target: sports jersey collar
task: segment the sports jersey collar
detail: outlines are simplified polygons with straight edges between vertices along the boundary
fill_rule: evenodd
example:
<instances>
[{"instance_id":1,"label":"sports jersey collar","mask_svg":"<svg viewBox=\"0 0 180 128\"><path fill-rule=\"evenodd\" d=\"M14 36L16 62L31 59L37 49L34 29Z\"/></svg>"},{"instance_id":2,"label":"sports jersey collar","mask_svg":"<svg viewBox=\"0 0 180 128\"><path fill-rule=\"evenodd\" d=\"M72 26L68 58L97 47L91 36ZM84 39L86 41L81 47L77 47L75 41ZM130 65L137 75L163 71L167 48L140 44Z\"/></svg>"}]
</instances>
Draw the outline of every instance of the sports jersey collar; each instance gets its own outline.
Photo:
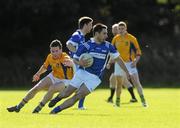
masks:
<instances>
[{"instance_id":1,"label":"sports jersey collar","mask_svg":"<svg viewBox=\"0 0 180 128\"><path fill-rule=\"evenodd\" d=\"M51 57L55 60L60 59L62 58L62 54L61 52L58 58L53 58L53 56Z\"/></svg>"},{"instance_id":2,"label":"sports jersey collar","mask_svg":"<svg viewBox=\"0 0 180 128\"><path fill-rule=\"evenodd\" d=\"M76 30L81 33L80 34L80 35L85 36L82 32L81 29Z\"/></svg>"},{"instance_id":3,"label":"sports jersey collar","mask_svg":"<svg viewBox=\"0 0 180 128\"><path fill-rule=\"evenodd\" d=\"M124 36L121 36L123 35L119 34L120 37L125 37L129 34L128 33L127 31Z\"/></svg>"},{"instance_id":4,"label":"sports jersey collar","mask_svg":"<svg viewBox=\"0 0 180 128\"><path fill-rule=\"evenodd\" d=\"M97 45L101 45L105 43L106 42L99 43L101 44L97 43L96 42L94 39L95 38L91 39L91 43L93 43Z\"/></svg>"}]
</instances>

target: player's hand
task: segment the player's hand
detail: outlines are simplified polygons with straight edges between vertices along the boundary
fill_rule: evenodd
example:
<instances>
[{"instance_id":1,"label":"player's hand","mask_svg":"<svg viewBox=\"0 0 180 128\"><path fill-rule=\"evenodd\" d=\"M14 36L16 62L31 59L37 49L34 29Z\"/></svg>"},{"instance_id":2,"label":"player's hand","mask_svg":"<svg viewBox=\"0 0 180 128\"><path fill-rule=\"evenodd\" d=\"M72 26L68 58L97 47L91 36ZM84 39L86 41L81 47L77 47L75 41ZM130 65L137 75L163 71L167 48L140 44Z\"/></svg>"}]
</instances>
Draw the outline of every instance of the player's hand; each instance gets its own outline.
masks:
<instances>
[{"instance_id":1,"label":"player's hand","mask_svg":"<svg viewBox=\"0 0 180 128\"><path fill-rule=\"evenodd\" d=\"M39 80L40 78L41 77L37 74L36 73L33 77L32 83L33 82L35 82Z\"/></svg>"},{"instance_id":2,"label":"player's hand","mask_svg":"<svg viewBox=\"0 0 180 128\"><path fill-rule=\"evenodd\" d=\"M79 60L79 65L83 67L88 67L89 63L89 61L84 59L80 59L82 60Z\"/></svg>"},{"instance_id":3,"label":"player's hand","mask_svg":"<svg viewBox=\"0 0 180 128\"><path fill-rule=\"evenodd\" d=\"M66 66L71 67L73 67L74 63L73 64L73 60L69 59L65 59L67 60L64 60L63 64Z\"/></svg>"},{"instance_id":4,"label":"player's hand","mask_svg":"<svg viewBox=\"0 0 180 128\"><path fill-rule=\"evenodd\" d=\"M110 69L111 65L111 64L108 63L106 66L107 69Z\"/></svg>"}]
</instances>

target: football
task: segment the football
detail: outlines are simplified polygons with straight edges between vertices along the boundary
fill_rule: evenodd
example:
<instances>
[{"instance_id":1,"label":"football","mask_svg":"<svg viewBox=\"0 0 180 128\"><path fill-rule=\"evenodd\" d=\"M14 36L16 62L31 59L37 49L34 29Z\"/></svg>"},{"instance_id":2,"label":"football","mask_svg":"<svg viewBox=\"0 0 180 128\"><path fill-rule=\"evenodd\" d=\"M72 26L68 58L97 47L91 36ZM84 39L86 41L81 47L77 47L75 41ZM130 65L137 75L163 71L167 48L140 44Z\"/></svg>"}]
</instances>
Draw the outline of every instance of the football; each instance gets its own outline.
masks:
<instances>
[{"instance_id":1,"label":"football","mask_svg":"<svg viewBox=\"0 0 180 128\"><path fill-rule=\"evenodd\" d=\"M87 60L88 64L85 68L92 66L94 60L92 56L88 53L85 53L81 54L79 61L80 60Z\"/></svg>"}]
</instances>

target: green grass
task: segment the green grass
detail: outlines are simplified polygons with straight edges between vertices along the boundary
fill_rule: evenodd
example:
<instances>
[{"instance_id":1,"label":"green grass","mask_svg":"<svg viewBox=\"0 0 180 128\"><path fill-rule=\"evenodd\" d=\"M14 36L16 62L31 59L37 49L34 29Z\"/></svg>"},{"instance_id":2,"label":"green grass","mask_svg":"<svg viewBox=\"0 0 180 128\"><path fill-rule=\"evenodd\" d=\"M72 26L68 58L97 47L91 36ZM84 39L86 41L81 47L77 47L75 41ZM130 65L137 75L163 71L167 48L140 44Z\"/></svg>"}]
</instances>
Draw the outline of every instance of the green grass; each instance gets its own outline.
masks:
<instances>
[{"instance_id":1,"label":"green grass","mask_svg":"<svg viewBox=\"0 0 180 128\"><path fill-rule=\"evenodd\" d=\"M40 93L24 107L20 113L9 113L6 111L6 107L11 106L17 104L26 93L26 91L0 91L0 128L180 128L180 89L176 88L174 89L145 89L144 92L149 105L149 108L143 108L140 102L132 104L129 103L130 96L126 90L123 90L121 106L120 108L114 107L113 108L113 104L110 104L105 101L109 95L109 90L96 90L86 98L86 106L88 109L84 111L76 110L77 104L71 108L63 111L57 115L49 115L50 110L47 106L38 114L33 114L31 113L35 106L37 105L44 93L44 92ZM137 92L136 95L139 99Z\"/></svg>"}]
</instances>

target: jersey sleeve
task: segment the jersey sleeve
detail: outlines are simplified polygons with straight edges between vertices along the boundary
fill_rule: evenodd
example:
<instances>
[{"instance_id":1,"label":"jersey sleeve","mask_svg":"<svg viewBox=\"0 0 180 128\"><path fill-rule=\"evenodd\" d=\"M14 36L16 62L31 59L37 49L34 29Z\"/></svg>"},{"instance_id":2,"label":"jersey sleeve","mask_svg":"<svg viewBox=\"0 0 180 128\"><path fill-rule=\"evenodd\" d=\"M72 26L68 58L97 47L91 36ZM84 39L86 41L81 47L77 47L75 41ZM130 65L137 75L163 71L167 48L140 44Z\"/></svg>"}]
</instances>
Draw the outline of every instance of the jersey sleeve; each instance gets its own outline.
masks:
<instances>
[{"instance_id":1,"label":"jersey sleeve","mask_svg":"<svg viewBox=\"0 0 180 128\"><path fill-rule=\"evenodd\" d=\"M70 57L67 53L63 52L63 55L65 59L70 59Z\"/></svg>"},{"instance_id":2,"label":"jersey sleeve","mask_svg":"<svg viewBox=\"0 0 180 128\"><path fill-rule=\"evenodd\" d=\"M67 46L69 44L71 44L76 47L78 46L80 42L80 38L81 38L79 34L76 32L74 33L73 34L70 39L66 42Z\"/></svg>"},{"instance_id":3,"label":"jersey sleeve","mask_svg":"<svg viewBox=\"0 0 180 128\"><path fill-rule=\"evenodd\" d=\"M136 56L141 56L142 53L140 47L136 38L135 37L132 39L136 50Z\"/></svg>"},{"instance_id":4,"label":"jersey sleeve","mask_svg":"<svg viewBox=\"0 0 180 128\"><path fill-rule=\"evenodd\" d=\"M82 56L80 55L87 52L88 50L89 45L86 43L82 44L80 44L77 50L76 54L74 54L73 58L78 59L80 58L78 57Z\"/></svg>"},{"instance_id":5,"label":"jersey sleeve","mask_svg":"<svg viewBox=\"0 0 180 128\"><path fill-rule=\"evenodd\" d=\"M112 45L115 46L115 42L116 38L114 37L111 42Z\"/></svg>"},{"instance_id":6,"label":"jersey sleeve","mask_svg":"<svg viewBox=\"0 0 180 128\"><path fill-rule=\"evenodd\" d=\"M49 54L46 59L43 65L45 65L43 66L47 69L50 63L49 62L50 58L50 54Z\"/></svg>"},{"instance_id":7,"label":"jersey sleeve","mask_svg":"<svg viewBox=\"0 0 180 128\"><path fill-rule=\"evenodd\" d=\"M113 47L110 43L109 47L110 53L110 57L114 59L118 57L119 57L120 53L118 52L117 51L114 46Z\"/></svg>"}]
</instances>

